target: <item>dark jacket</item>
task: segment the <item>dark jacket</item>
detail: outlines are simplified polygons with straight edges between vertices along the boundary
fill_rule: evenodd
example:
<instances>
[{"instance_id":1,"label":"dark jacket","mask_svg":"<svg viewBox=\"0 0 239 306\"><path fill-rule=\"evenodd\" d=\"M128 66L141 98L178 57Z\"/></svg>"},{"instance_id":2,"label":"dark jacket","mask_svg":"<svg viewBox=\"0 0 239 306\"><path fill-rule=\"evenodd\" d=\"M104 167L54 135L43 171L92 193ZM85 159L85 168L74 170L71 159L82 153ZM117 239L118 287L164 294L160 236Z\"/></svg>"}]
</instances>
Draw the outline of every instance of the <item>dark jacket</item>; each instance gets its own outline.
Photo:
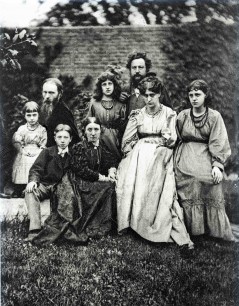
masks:
<instances>
[{"instance_id":1,"label":"dark jacket","mask_svg":"<svg viewBox=\"0 0 239 306\"><path fill-rule=\"evenodd\" d=\"M143 97L140 93L137 97L134 91L135 89L132 84L129 86L124 86L126 87L121 90L126 92L130 95L129 98L124 102L127 103L127 109L126 114L128 117L132 110L140 109L144 107L145 106L145 102ZM159 99L161 104L162 104L168 107L172 108L172 103L169 96L167 91L164 85L162 85L162 90L161 95Z\"/></svg>"},{"instance_id":2,"label":"dark jacket","mask_svg":"<svg viewBox=\"0 0 239 306\"><path fill-rule=\"evenodd\" d=\"M58 153L58 149L56 145L55 146L44 149L40 154L32 166L29 172L29 182L33 181L42 184L46 186L48 185L52 185L58 182L62 177L66 171L69 167L70 161L70 153L65 156L63 162L61 157Z\"/></svg>"},{"instance_id":3,"label":"dark jacket","mask_svg":"<svg viewBox=\"0 0 239 306\"><path fill-rule=\"evenodd\" d=\"M46 123L47 135L48 136L47 147L54 146L55 144L54 135L54 131L57 125L60 124L66 124L70 126L72 130L72 140L70 144L71 145L75 144L76 143L80 141L77 129L75 125L74 118L72 113L65 103L61 102L59 102L55 106L51 115Z\"/></svg>"}]
</instances>

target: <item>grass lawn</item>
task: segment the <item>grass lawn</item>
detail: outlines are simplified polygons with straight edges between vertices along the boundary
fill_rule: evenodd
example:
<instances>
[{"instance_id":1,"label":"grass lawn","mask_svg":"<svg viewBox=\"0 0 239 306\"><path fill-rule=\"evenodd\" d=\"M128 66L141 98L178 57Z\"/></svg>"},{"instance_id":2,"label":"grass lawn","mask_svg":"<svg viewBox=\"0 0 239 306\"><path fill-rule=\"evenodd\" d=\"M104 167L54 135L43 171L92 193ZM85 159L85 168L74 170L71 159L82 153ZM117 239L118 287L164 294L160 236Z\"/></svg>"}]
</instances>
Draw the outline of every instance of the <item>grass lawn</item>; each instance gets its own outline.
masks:
<instances>
[{"instance_id":1,"label":"grass lawn","mask_svg":"<svg viewBox=\"0 0 239 306\"><path fill-rule=\"evenodd\" d=\"M205 238L201 238L198 242L194 251L189 254L175 244L155 244L147 242L131 232L123 236L113 235L89 242L88 246L76 246L71 244L53 245L45 247L37 247L23 241L27 226L26 222L14 221L2 223L1 244L1 264L2 282L1 305L84 305L88 306L99 305L153 305L211 305L239 305L238 292L239 281L236 262L238 257L238 244Z\"/></svg>"}]
</instances>

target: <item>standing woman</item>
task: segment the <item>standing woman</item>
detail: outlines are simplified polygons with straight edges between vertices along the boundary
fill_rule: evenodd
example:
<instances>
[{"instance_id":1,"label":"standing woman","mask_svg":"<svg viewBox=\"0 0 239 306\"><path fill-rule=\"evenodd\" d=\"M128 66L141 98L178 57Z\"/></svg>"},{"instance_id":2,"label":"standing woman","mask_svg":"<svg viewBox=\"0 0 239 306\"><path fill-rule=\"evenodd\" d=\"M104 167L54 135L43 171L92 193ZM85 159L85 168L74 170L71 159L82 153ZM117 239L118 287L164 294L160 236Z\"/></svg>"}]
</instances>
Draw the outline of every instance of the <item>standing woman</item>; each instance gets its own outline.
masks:
<instances>
[{"instance_id":1,"label":"standing woman","mask_svg":"<svg viewBox=\"0 0 239 306\"><path fill-rule=\"evenodd\" d=\"M130 227L141 236L146 239L153 242L175 242L180 245L187 245L191 247L192 244L183 222L183 215L182 210L177 200L175 179L173 169L173 148L177 139L175 126L176 114L172 109L161 104L159 99L162 91L162 83L154 76L149 76L142 80L139 85L140 92L143 96L145 100L146 106L141 109L132 111L122 140L122 150L125 156L120 163L117 173L117 207L118 231L120 232Z\"/></svg>"},{"instance_id":2,"label":"standing woman","mask_svg":"<svg viewBox=\"0 0 239 306\"><path fill-rule=\"evenodd\" d=\"M88 117L93 116L97 118L101 124L102 130L101 138L104 143L109 150L117 157L118 161L121 161L121 156L120 145L124 127L126 110L126 106L119 101L119 97L121 93L121 88L118 80L119 76L111 71L104 71L99 77L96 84L94 94L94 98L91 102L89 110Z\"/></svg>"},{"instance_id":3,"label":"standing woman","mask_svg":"<svg viewBox=\"0 0 239 306\"><path fill-rule=\"evenodd\" d=\"M227 240L234 240L229 220L226 214L224 204L224 197L222 189L222 184L224 164L231 153L227 132L222 118L219 112L208 107L209 95L209 85L203 80L194 80L188 87L188 96L192 107L179 113L177 120L177 127L180 139L181 140L177 149L175 157L175 168L177 188L180 202L184 210L185 223L190 234L195 235L206 234Z\"/></svg>"}]
</instances>

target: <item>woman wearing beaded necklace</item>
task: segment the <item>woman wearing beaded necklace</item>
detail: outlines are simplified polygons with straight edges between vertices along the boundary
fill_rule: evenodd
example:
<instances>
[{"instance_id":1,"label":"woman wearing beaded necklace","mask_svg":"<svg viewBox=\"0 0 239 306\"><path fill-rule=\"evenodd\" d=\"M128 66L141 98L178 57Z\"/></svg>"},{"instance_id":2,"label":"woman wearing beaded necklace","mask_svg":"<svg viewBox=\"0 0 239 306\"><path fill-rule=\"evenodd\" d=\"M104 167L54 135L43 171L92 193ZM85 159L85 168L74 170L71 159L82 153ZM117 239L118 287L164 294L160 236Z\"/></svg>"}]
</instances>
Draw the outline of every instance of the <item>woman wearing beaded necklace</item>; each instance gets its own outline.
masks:
<instances>
[{"instance_id":1,"label":"woman wearing beaded necklace","mask_svg":"<svg viewBox=\"0 0 239 306\"><path fill-rule=\"evenodd\" d=\"M177 120L177 129L179 134L180 140L175 156L175 170L178 194L180 202L184 210L185 223L190 234L195 235L199 235L206 234L227 240L234 240L230 224L225 211L222 184L224 165L226 159L230 156L231 152L226 129L222 118L219 112L208 107L208 103L210 97L208 84L202 80L194 80L188 87L188 96L192 107L179 113Z\"/></svg>"},{"instance_id":2,"label":"woman wearing beaded necklace","mask_svg":"<svg viewBox=\"0 0 239 306\"><path fill-rule=\"evenodd\" d=\"M90 104L88 116L93 116L97 118L100 122L102 126L102 131L101 138L107 147L118 159L120 162L121 158L120 144L123 132L126 114L126 106L119 102L119 97L121 92L121 88L119 82L119 75L111 69L111 71L107 70L100 75L95 86L94 97Z\"/></svg>"},{"instance_id":3,"label":"woman wearing beaded necklace","mask_svg":"<svg viewBox=\"0 0 239 306\"><path fill-rule=\"evenodd\" d=\"M46 146L47 140L47 133L45 127L41 126L38 121L39 117L39 106L35 101L30 101L25 104L23 110L24 115L26 120L26 124L20 126L16 132L13 136L13 144L17 151L17 154L13 166L12 177L12 181L15 185L13 197L23 197L22 192L28 182L28 177L29 171L31 167L43 148Z\"/></svg>"},{"instance_id":4,"label":"woman wearing beaded necklace","mask_svg":"<svg viewBox=\"0 0 239 306\"><path fill-rule=\"evenodd\" d=\"M183 222L183 217L181 209L177 201L175 181L173 169L173 148L177 139L175 126L176 114L172 109L161 104L159 99L161 94L162 84L156 76L147 76L139 83L139 89L145 100L146 106L141 109L132 111L122 140L122 148L125 158L122 159L118 169L118 176L116 192L117 196L117 207L118 231L121 232L130 227L141 236L146 239L153 242L175 242L180 245L187 245L192 248L192 244Z\"/></svg>"}]
</instances>

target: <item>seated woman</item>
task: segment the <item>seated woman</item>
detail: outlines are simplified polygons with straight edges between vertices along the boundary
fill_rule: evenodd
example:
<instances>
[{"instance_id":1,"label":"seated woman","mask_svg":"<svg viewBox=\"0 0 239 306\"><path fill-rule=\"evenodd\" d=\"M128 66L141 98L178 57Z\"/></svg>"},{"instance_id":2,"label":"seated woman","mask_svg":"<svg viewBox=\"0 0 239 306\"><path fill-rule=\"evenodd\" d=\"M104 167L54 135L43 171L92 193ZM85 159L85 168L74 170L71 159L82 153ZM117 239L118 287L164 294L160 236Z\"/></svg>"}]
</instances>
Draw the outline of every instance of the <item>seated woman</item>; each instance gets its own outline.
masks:
<instances>
[{"instance_id":1,"label":"seated woman","mask_svg":"<svg viewBox=\"0 0 239 306\"><path fill-rule=\"evenodd\" d=\"M173 168L173 148L177 138L175 126L176 113L171 109L159 103L159 99L161 92L161 82L154 76L150 76L143 79L140 83L139 88L145 99L146 106L138 110L132 111L122 141L122 149L125 157L121 162L118 169L118 177L116 193L117 195L117 207L118 229L119 232L130 227L141 236L146 239L153 242L167 242L174 241L180 245L187 245L192 248L192 243L184 225L182 212L177 200L177 198Z\"/></svg>"},{"instance_id":2,"label":"seated woman","mask_svg":"<svg viewBox=\"0 0 239 306\"><path fill-rule=\"evenodd\" d=\"M101 74L98 78L95 88L94 94L94 98L91 102L89 110L88 116L94 116L98 119L102 126L102 132L101 136L102 142L104 142L109 151L113 153L118 159L119 162L122 156L121 155L120 145L123 133L125 127L126 117L126 105L119 102L119 98L121 91L119 80L118 81L119 76L112 68L111 71L107 70Z\"/></svg>"},{"instance_id":3,"label":"seated woman","mask_svg":"<svg viewBox=\"0 0 239 306\"><path fill-rule=\"evenodd\" d=\"M75 242L87 242L89 237L97 237L107 234L112 228L114 215L116 210L115 195L115 180L117 161L100 140L101 128L99 121L94 117L87 117L83 123L84 130L86 138L73 146L71 154L70 168L59 183L55 186L51 203L52 213L45 222L44 228L33 241L37 244L53 242L61 238Z\"/></svg>"},{"instance_id":4,"label":"seated woman","mask_svg":"<svg viewBox=\"0 0 239 306\"><path fill-rule=\"evenodd\" d=\"M180 112L177 118L177 127L180 139L180 142L175 155L175 170L177 187L180 203L184 210L185 223L190 234L195 235L209 234L209 235L227 240L234 240L229 220L225 211L223 191L221 182L223 178L224 163L231 153L226 128L219 112L207 107L210 97L208 84L202 80L195 80L188 86L188 94L189 100L192 106L191 109L187 109Z\"/></svg>"}]
</instances>

